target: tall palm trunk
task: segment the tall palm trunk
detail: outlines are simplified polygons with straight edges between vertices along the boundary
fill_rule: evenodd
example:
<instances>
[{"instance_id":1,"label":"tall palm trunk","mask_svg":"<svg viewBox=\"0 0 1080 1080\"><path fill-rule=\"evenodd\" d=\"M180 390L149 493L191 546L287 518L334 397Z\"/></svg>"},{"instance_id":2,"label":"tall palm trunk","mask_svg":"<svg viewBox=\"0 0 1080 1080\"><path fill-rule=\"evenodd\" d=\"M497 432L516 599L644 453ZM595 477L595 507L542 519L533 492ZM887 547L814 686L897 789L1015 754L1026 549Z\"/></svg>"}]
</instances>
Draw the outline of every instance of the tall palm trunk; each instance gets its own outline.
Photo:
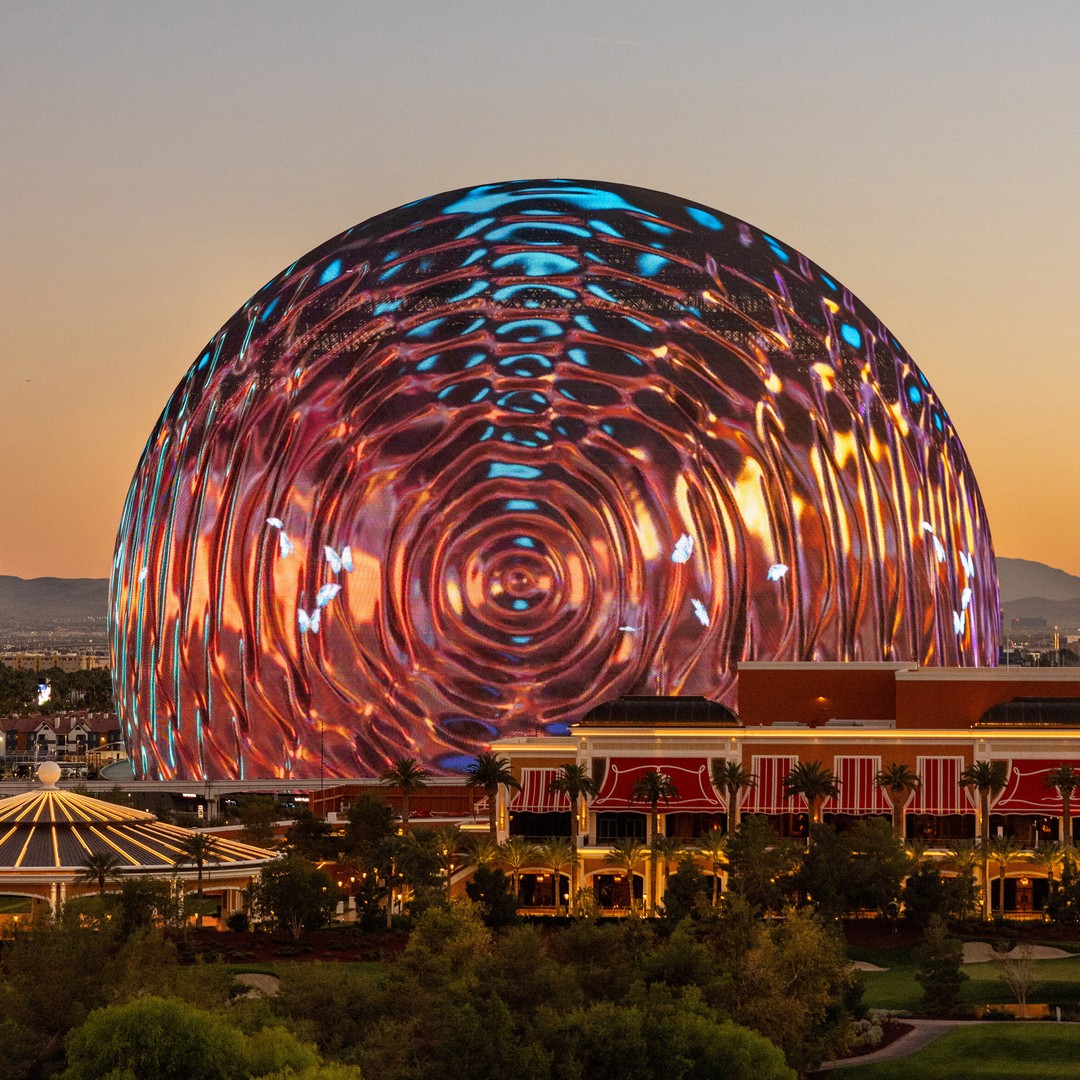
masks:
<instances>
[{"instance_id":1,"label":"tall palm trunk","mask_svg":"<svg viewBox=\"0 0 1080 1080\"><path fill-rule=\"evenodd\" d=\"M649 913L655 914L658 902L658 862L656 844L658 832L658 803L654 801L651 805L650 820L650 882Z\"/></svg>"},{"instance_id":2,"label":"tall palm trunk","mask_svg":"<svg viewBox=\"0 0 1080 1080\"><path fill-rule=\"evenodd\" d=\"M578 866L579 833L578 826L578 797L574 796L571 800L571 859L570 870L568 912L571 916L575 914L576 906L576 885Z\"/></svg>"},{"instance_id":3,"label":"tall palm trunk","mask_svg":"<svg viewBox=\"0 0 1080 1080\"><path fill-rule=\"evenodd\" d=\"M980 815L981 859L984 920L989 921L992 915L990 889L989 866L990 816L989 812L990 796L989 790L981 790L980 795Z\"/></svg>"},{"instance_id":4,"label":"tall palm trunk","mask_svg":"<svg viewBox=\"0 0 1080 1080\"><path fill-rule=\"evenodd\" d=\"M487 789L488 803L488 811L490 835L493 842L497 841L498 832L497 823L497 812L498 786L493 789Z\"/></svg>"},{"instance_id":5,"label":"tall palm trunk","mask_svg":"<svg viewBox=\"0 0 1080 1080\"><path fill-rule=\"evenodd\" d=\"M728 805L727 814L728 832L731 833L738 827L740 811L739 804L740 787L737 785L730 785L727 790Z\"/></svg>"},{"instance_id":6,"label":"tall palm trunk","mask_svg":"<svg viewBox=\"0 0 1080 1080\"><path fill-rule=\"evenodd\" d=\"M1072 844L1071 807L1071 801L1072 793L1069 789L1061 791L1062 805L1062 843L1066 850L1071 850Z\"/></svg>"}]
</instances>

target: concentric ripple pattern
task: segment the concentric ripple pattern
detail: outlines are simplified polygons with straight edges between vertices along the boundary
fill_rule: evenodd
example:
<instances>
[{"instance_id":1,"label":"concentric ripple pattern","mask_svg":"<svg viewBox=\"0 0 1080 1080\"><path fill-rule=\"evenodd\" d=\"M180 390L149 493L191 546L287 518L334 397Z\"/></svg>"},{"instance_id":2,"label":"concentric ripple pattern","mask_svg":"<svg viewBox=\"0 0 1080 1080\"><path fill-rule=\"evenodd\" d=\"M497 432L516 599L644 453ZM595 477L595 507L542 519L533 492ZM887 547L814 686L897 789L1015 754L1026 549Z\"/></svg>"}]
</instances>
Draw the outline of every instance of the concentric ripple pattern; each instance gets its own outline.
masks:
<instances>
[{"instance_id":1,"label":"concentric ripple pattern","mask_svg":"<svg viewBox=\"0 0 1080 1080\"><path fill-rule=\"evenodd\" d=\"M453 773L495 737L561 731L596 702L624 693L701 694L732 706L739 660L898 660L959 666L994 662L999 616L992 546L979 491L950 418L923 374L882 323L834 278L776 238L729 216L668 195L617 185L562 180L500 183L435 196L380 215L321 245L266 284L217 333L178 385L149 439L127 497L111 580L111 631L116 702L140 777L371 777L404 754Z\"/></svg>"}]
</instances>

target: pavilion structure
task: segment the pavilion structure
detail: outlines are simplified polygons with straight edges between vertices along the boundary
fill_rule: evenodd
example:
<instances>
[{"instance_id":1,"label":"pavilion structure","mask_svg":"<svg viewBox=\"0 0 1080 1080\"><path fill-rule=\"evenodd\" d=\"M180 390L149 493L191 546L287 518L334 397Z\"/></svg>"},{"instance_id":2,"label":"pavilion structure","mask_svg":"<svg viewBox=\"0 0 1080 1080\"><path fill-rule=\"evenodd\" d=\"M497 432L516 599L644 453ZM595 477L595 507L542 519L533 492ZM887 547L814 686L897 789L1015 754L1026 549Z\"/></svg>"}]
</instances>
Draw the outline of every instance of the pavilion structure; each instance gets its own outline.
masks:
<instances>
[{"instance_id":1,"label":"pavilion structure","mask_svg":"<svg viewBox=\"0 0 1080 1080\"><path fill-rule=\"evenodd\" d=\"M18 898L30 899L32 910L43 906L56 914L70 898L99 892L100 883L91 876L92 857L106 853L113 856L104 889L115 890L125 877L166 877L188 892L194 889L201 873L184 846L196 831L158 821L156 815L57 787L61 769L50 760L38 768L40 788L0 800L0 895L8 909L18 908ZM201 875L207 892L220 897L222 917L240 906L241 896L266 864L278 858L280 854L215 834L210 854L204 859ZM14 918L0 907L0 929Z\"/></svg>"}]
</instances>

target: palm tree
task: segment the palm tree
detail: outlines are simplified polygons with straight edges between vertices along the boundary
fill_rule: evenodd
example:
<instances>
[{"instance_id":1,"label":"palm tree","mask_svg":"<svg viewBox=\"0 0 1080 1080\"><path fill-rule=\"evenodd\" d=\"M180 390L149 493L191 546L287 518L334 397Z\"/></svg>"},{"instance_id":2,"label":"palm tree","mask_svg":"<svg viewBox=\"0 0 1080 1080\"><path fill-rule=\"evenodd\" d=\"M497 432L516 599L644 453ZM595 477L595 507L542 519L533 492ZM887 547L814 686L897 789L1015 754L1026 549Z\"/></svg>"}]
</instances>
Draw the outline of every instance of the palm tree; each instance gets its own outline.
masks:
<instances>
[{"instance_id":1,"label":"palm tree","mask_svg":"<svg viewBox=\"0 0 1080 1080\"><path fill-rule=\"evenodd\" d=\"M499 858L501 847L488 835L479 835L475 834L468 837L465 842L465 865L476 867L492 867Z\"/></svg>"},{"instance_id":2,"label":"palm tree","mask_svg":"<svg viewBox=\"0 0 1080 1080\"><path fill-rule=\"evenodd\" d=\"M615 842L609 852L604 859L605 864L610 865L626 874L629 882L631 908L634 906L634 876L648 853L646 848L636 838L625 838Z\"/></svg>"},{"instance_id":3,"label":"palm tree","mask_svg":"<svg viewBox=\"0 0 1080 1080\"><path fill-rule=\"evenodd\" d=\"M1080 786L1080 774L1071 766L1062 764L1055 767L1048 772L1044 781L1046 787L1056 789L1062 801L1062 837L1061 842L1066 849L1070 849L1072 845L1071 802L1072 795Z\"/></svg>"},{"instance_id":4,"label":"palm tree","mask_svg":"<svg viewBox=\"0 0 1080 1080\"><path fill-rule=\"evenodd\" d=\"M509 760L489 751L479 754L474 763L467 768L464 782L467 787L483 789L487 795L490 834L493 842L497 841L498 830L497 821L497 801L499 788L504 786L516 790L520 790L520 785L511 772Z\"/></svg>"},{"instance_id":5,"label":"palm tree","mask_svg":"<svg viewBox=\"0 0 1080 1080\"><path fill-rule=\"evenodd\" d=\"M435 838L435 848L438 857L440 868L446 876L446 888L447 900L450 900L453 875L456 868L456 855L461 847L463 835L457 825L441 825L431 830Z\"/></svg>"},{"instance_id":6,"label":"palm tree","mask_svg":"<svg viewBox=\"0 0 1080 1080\"><path fill-rule=\"evenodd\" d=\"M875 775L875 785L885 793L892 807L893 826L899 839L903 842L905 834L905 809L910 797L921 785L921 779L915 771L905 764L893 762L887 765Z\"/></svg>"},{"instance_id":7,"label":"palm tree","mask_svg":"<svg viewBox=\"0 0 1080 1080\"><path fill-rule=\"evenodd\" d=\"M217 862L216 845L215 837L202 833L192 833L180 843L181 857L177 860L177 864L190 863L197 867L197 893L200 898L203 894L203 873L204 865L212 860Z\"/></svg>"},{"instance_id":8,"label":"palm tree","mask_svg":"<svg viewBox=\"0 0 1080 1080\"><path fill-rule=\"evenodd\" d=\"M1052 897L1056 891L1056 870L1061 867L1066 857L1066 850L1063 844L1053 841L1042 841L1028 854L1028 859L1037 866L1045 870L1050 894Z\"/></svg>"},{"instance_id":9,"label":"palm tree","mask_svg":"<svg viewBox=\"0 0 1080 1080\"><path fill-rule=\"evenodd\" d=\"M717 906L719 891L719 879L721 871L727 864L726 853L727 837L720 833L718 829L713 829L700 838L695 846L702 857L708 860L712 874L712 906Z\"/></svg>"},{"instance_id":10,"label":"palm tree","mask_svg":"<svg viewBox=\"0 0 1080 1080\"><path fill-rule=\"evenodd\" d=\"M658 903L666 889L666 882L670 871L671 863L676 860L683 847L682 841L676 837L656 836L653 841L651 846L657 856L659 875L656 888L656 895Z\"/></svg>"},{"instance_id":11,"label":"palm tree","mask_svg":"<svg viewBox=\"0 0 1080 1080\"><path fill-rule=\"evenodd\" d=\"M1004 918L1005 909L1004 898L1004 889L1007 865L1010 860L1019 853L1020 849L1012 837L1002 835L993 837L989 845L989 854L998 863L999 891L999 917Z\"/></svg>"},{"instance_id":12,"label":"palm tree","mask_svg":"<svg viewBox=\"0 0 1080 1080\"><path fill-rule=\"evenodd\" d=\"M947 859L948 864L955 870L958 878L966 880L970 883L979 864L981 847L973 841L965 840L956 840L948 850ZM962 913L965 917L970 913L966 908Z\"/></svg>"},{"instance_id":13,"label":"palm tree","mask_svg":"<svg viewBox=\"0 0 1080 1080\"><path fill-rule=\"evenodd\" d=\"M592 798L598 794L600 786L583 764L563 764L549 786L551 792L564 795L569 799L571 807L571 840L573 856L570 878L571 914L576 900L576 875L578 863L579 825L579 803L582 798Z\"/></svg>"},{"instance_id":14,"label":"palm tree","mask_svg":"<svg viewBox=\"0 0 1080 1080\"><path fill-rule=\"evenodd\" d=\"M975 761L960 773L960 786L978 791L980 808L982 877L984 918L988 920L991 916L988 863L990 834L990 800L1003 790L1006 784L1006 766L1003 760Z\"/></svg>"},{"instance_id":15,"label":"palm tree","mask_svg":"<svg viewBox=\"0 0 1080 1080\"><path fill-rule=\"evenodd\" d=\"M727 831L730 835L738 825L740 813L739 806L743 790L752 789L756 784L756 777L743 766L741 762L733 760L726 760L722 762L714 762L712 770L712 782L715 788L723 794L727 805Z\"/></svg>"},{"instance_id":16,"label":"palm tree","mask_svg":"<svg viewBox=\"0 0 1080 1080\"><path fill-rule=\"evenodd\" d=\"M788 797L801 796L806 800L810 810L810 821L818 825L821 821L821 804L829 797L835 798L839 793L840 782L831 771L820 762L812 761L794 765L783 782L784 791Z\"/></svg>"},{"instance_id":17,"label":"palm tree","mask_svg":"<svg viewBox=\"0 0 1080 1080\"><path fill-rule=\"evenodd\" d=\"M401 793L402 799L401 817L402 831L407 832L409 828L410 797L412 793L420 790L429 784L430 771L420 765L415 757L402 757L394 761L390 768L382 773L381 782L385 785L395 788Z\"/></svg>"},{"instance_id":18,"label":"palm tree","mask_svg":"<svg viewBox=\"0 0 1080 1080\"><path fill-rule=\"evenodd\" d=\"M647 771L634 782L629 795L629 802L648 802L650 809L649 843L650 847L650 893L648 907L651 912L655 912L657 901L657 857L659 853L655 844L659 830L659 820L658 805L662 799L666 805L672 799L678 800L679 796L676 786L668 775L654 768Z\"/></svg>"},{"instance_id":19,"label":"palm tree","mask_svg":"<svg viewBox=\"0 0 1080 1080\"><path fill-rule=\"evenodd\" d=\"M516 836L510 838L500 845L498 853L498 860L510 870L513 887L514 895L519 897L520 891L520 878L522 870L529 866L536 864L539 857L538 848L524 837Z\"/></svg>"},{"instance_id":20,"label":"palm tree","mask_svg":"<svg viewBox=\"0 0 1080 1080\"><path fill-rule=\"evenodd\" d=\"M111 851L99 851L86 854L79 864L80 872L78 880L82 882L97 883L100 895L104 895L106 880L115 880L120 876L118 871L125 861L116 853Z\"/></svg>"},{"instance_id":21,"label":"palm tree","mask_svg":"<svg viewBox=\"0 0 1080 1080\"><path fill-rule=\"evenodd\" d=\"M556 912L560 912L562 907L561 886L561 877L572 864L574 856L573 850L569 841L560 837L551 838L538 848L539 855L538 863L546 869L550 869L553 873L554 879L554 889Z\"/></svg>"}]
</instances>

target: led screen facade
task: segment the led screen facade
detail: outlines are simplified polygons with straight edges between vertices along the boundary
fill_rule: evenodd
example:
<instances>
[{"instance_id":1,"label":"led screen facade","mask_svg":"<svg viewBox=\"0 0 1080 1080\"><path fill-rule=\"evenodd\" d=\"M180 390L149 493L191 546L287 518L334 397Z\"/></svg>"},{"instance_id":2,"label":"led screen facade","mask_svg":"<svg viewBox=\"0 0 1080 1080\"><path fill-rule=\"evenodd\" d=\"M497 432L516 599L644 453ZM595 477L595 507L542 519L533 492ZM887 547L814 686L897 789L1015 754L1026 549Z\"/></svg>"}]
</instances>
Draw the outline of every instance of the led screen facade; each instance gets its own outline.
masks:
<instances>
[{"instance_id":1,"label":"led screen facade","mask_svg":"<svg viewBox=\"0 0 1080 1080\"><path fill-rule=\"evenodd\" d=\"M149 439L127 498L112 570L111 629L116 702L140 777L374 776L403 754L454 773L494 737L560 731L599 701L625 693L700 694L732 706L738 660L899 660L956 666L994 662L999 610L991 540L978 489L952 422L928 381L884 325L837 280L781 241L726 214L665 194L620 185L562 180L500 183L434 196L375 217L316 248L265 285L217 333L178 385Z\"/></svg>"}]
</instances>

